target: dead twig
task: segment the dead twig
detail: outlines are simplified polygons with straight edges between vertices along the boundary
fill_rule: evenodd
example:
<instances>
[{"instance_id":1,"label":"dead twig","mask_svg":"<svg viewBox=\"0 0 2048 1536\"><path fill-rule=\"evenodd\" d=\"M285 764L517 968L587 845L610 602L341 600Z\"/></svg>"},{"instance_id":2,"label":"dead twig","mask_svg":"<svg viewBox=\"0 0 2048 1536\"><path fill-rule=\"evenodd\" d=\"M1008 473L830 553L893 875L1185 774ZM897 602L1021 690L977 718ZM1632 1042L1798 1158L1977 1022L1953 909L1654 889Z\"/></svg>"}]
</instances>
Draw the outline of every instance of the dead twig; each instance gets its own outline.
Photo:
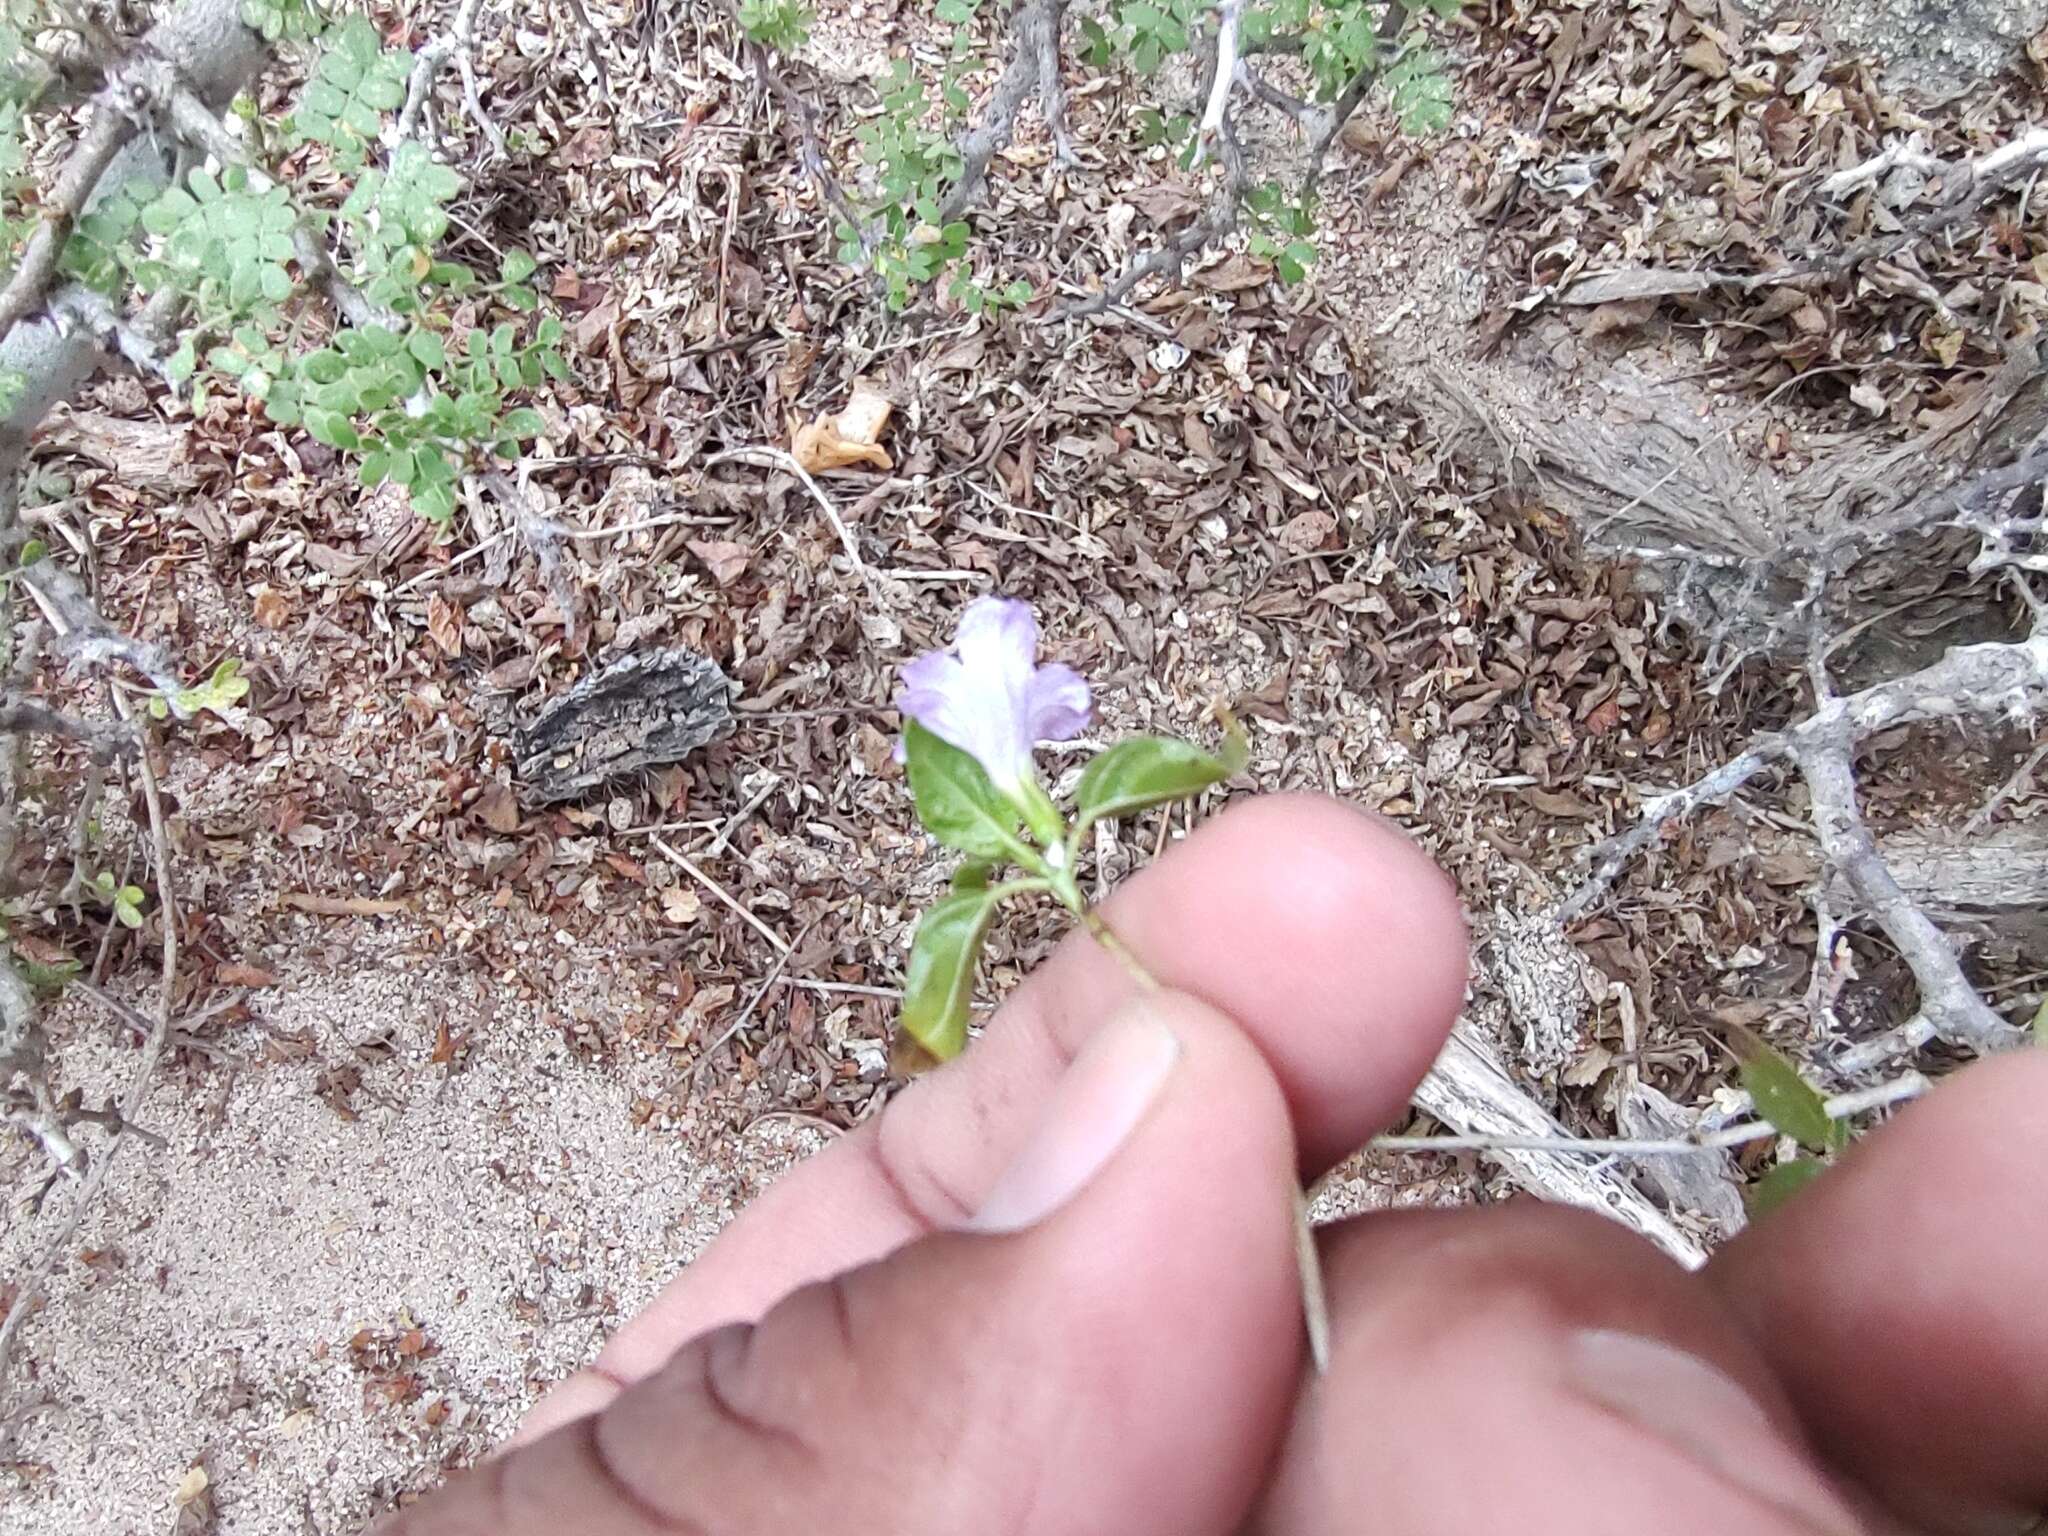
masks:
<instances>
[{"instance_id":1,"label":"dead twig","mask_svg":"<svg viewBox=\"0 0 2048 1536\"><path fill-rule=\"evenodd\" d=\"M940 204L941 223L954 221L981 198L990 164L1013 137L1017 113L1036 85L1046 96L1045 114L1049 124L1064 122L1064 104L1057 63L1058 39L1063 21L1065 0L1028 0L1013 17L1014 49L979 121L959 137L956 148L962 163L961 173Z\"/></svg>"},{"instance_id":2,"label":"dead twig","mask_svg":"<svg viewBox=\"0 0 2048 1536\"><path fill-rule=\"evenodd\" d=\"M814 479L791 454L783 450L765 447L751 447L723 451L705 460L702 467L707 470L727 462L747 463L755 466L783 470L795 476L810 494L838 535L842 548L855 572L879 596L872 572L863 559L853 535L834 504Z\"/></svg>"},{"instance_id":3,"label":"dead twig","mask_svg":"<svg viewBox=\"0 0 2048 1536\"><path fill-rule=\"evenodd\" d=\"M1763 1121L1750 1121L1681 1138L1639 1140L1558 1136L1472 1135L1381 1136L1368 1143L1373 1150L1405 1153L1492 1152L1541 1152L1602 1157L1651 1157L1699 1155L1772 1139L1782 1134L1775 1126ZM1931 1080L1913 1071L1893 1081L1827 1099L1824 1106L1831 1118L1843 1119L1918 1098L1932 1087Z\"/></svg>"}]
</instances>

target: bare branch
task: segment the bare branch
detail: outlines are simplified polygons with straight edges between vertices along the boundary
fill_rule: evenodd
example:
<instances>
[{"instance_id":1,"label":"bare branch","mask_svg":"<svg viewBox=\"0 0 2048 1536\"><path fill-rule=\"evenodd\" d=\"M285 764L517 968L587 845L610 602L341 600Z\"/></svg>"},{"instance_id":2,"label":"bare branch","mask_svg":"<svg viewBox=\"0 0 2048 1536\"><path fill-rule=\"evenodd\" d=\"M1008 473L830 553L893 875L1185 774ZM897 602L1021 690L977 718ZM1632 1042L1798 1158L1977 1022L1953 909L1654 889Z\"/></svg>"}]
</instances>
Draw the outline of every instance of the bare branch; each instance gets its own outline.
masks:
<instances>
[{"instance_id":1,"label":"bare branch","mask_svg":"<svg viewBox=\"0 0 2048 1536\"><path fill-rule=\"evenodd\" d=\"M46 252L30 252L9 283L0 317L0 368L22 375L24 383L0 427L0 474L7 474L35 426L55 402L66 397L88 377L101 359L101 335L90 328L40 315L68 225L107 187L129 186L144 194L163 184L169 171L165 147L138 133L138 117L157 102L156 83L172 76L205 103L223 105L254 73L267 53L262 40L242 23L240 0L186 0L159 20L96 99L90 121L65 166L46 211L60 216L38 228ZM0 539L11 518L0 515ZM71 188L83 188L73 203Z\"/></svg>"},{"instance_id":2,"label":"bare branch","mask_svg":"<svg viewBox=\"0 0 2048 1536\"><path fill-rule=\"evenodd\" d=\"M1302 192L1304 201L1312 200L1319 186L1330 149L1345 125L1361 105L1373 82L1384 68L1408 19L1407 7L1397 0L1385 12L1378 35L1379 54L1353 77L1332 107L1328 122L1311 146Z\"/></svg>"},{"instance_id":3,"label":"bare branch","mask_svg":"<svg viewBox=\"0 0 2048 1536\"><path fill-rule=\"evenodd\" d=\"M1584 883L1555 909L1558 922L1572 922L1606 891L1629 858L1649 845L1673 819L1726 798L1775 763L1791 760L1806 778L1822 850L1905 959L1920 989L1921 1012L1933 1034L1982 1052L2013 1044L2021 1033L2001 1019L1971 989L1941 931L1900 887L1864 823L1856 804L1852 758L1859 742L1892 727L1935 719L2027 717L2048 701L2048 628L2021 641L1958 647L1927 668L1844 697L1824 695L1810 716L1793 727L1755 739L1745 752L1690 785L1650 800L1637 824L1595 849L1593 870Z\"/></svg>"},{"instance_id":4,"label":"bare branch","mask_svg":"<svg viewBox=\"0 0 2048 1536\"><path fill-rule=\"evenodd\" d=\"M1205 162L1212 145L1221 139L1226 123L1231 93L1238 82L1239 48L1243 0L1223 0L1218 9L1218 24L1206 103L1197 129L1194 165L1199 166Z\"/></svg>"},{"instance_id":5,"label":"bare branch","mask_svg":"<svg viewBox=\"0 0 2048 1536\"><path fill-rule=\"evenodd\" d=\"M130 80L118 77L102 90L88 129L61 172L43 208L42 218L5 289L0 291L0 335L4 335L43 303L67 239L115 157L137 132L142 105Z\"/></svg>"},{"instance_id":6,"label":"bare branch","mask_svg":"<svg viewBox=\"0 0 2048 1536\"><path fill-rule=\"evenodd\" d=\"M463 0L447 32L429 42L418 51L394 132L401 141L417 137L419 121L430 100L435 79L451 57L455 60L461 82L465 107L500 159L510 155L504 135L483 109L473 56L475 28L482 0Z\"/></svg>"},{"instance_id":7,"label":"bare branch","mask_svg":"<svg viewBox=\"0 0 2048 1536\"><path fill-rule=\"evenodd\" d=\"M168 360L172 349L161 328L148 322L147 313L132 320L120 315L105 295L81 285L69 284L57 290L49 299L50 312L88 328L102 349L119 355L140 372L158 377L176 388L168 373ZM168 288L159 295L182 307L182 301Z\"/></svg>"},{"instance_id":8,"label":"bare branch","mask_svg":"<svg viewBox=\"0 0 2048 1536\"><path fill-rule=\"evenodd\" d=\"M1044 61L1048 48L1054 51L1053 84L1058 82L1056 53L1066 0L1028 0L1014 17L1015 47L980 121L960 137L956 147L962 161L962 173L940 204L941 223L955 220L979 199L985 187L987 170L997 152L1009 143L1014 133L1017 113L1035 84L1045 84ZM1047 115L1063 117L1063 108L1056 106Z\"/></svg>"},{"instance_id":9,"label":"bare branch","mask_svg":"<svg viewBox=\"0 0 2048 1536\"><path fill-rule=\"evenodd\" d=\"M870 247L870 234L864 218L828 165L817 128L816 115L811 103L789 86L774 69L766 48L749 41L746 49L758 80L765 92L774 98L797 131L799 160L821 195L845 224L854 230L864 252Z\"/></svg>"},{"instance_id":10,"label":"bare branch","mask_svg":"<svg viewBox=\"0 0 2048 1536\"><path fill-rule=\"evenodd\" d=\"M99 761L109 761L118 756L132 755L137 745L133 731L111 724L70 715L31 700L0 693L0 734L29 733L61 736L84 744Z\"/></svg>"},{"instance_id":11,"label":"bare branch","mask_svg":"<svg viewBox=\"0 0 2048 1536\"><path fill-rule=\"evenodd\" d=\"M1913 974L1919 990L1921 1013L1940 1038L1985 1054L2020 1042L2025 1033L2001 1019L1980 997L1963 974L1948 940L1902 889L1884 861L1857 805L1851 749L1846 733L1835 741L1815 742L1797 750L1797 760L1809 790L1815 827L1822 849L1896 947Z\"/></svg>"},{"instance_id":12,"label":"bare branch","mask_svg":"<svg viewBox=\"0 0 2048 1536\"><path fill-rule=\"evenodd\" d=\"M84 665L102 667L127 665L147 679L167 697L177 694L184 687L162 647L119 633L101 616L77 578L48 558L20 571L16 579L38 603L63 649Z\"/></svg>"},{"instance_id":13,"label":"bare branch","mask_svg":"<svg viewBox=\"0 0 2048 1536\"><path fill-rule=\"evenodd\" d=\"M1124 303L1139 284L1152 277L1170 275L1176 283L1184 274L1187 262L1206 247L1230 233L1237 225L1250 177L1232 125L1226 120L1219 136L1224 177L1203 213L1187 228L1138 260L1096 295L1057 310L1056 317L1069 319L1095 316Z\"/></svg>"}]
</instances>

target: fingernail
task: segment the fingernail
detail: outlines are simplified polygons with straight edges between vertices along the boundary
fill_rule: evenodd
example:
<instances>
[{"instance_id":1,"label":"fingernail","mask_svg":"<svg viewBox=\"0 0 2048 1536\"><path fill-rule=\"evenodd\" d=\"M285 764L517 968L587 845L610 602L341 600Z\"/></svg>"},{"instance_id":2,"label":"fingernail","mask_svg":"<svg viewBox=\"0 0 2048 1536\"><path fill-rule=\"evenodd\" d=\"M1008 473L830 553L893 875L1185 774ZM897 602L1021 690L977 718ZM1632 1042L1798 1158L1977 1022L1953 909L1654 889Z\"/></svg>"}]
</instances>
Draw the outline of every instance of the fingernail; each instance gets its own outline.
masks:
<instances>
[{"instance_id":1,"label":"fingernail","mask_svg":"<svg viewBox=\"0 0 2048 1536\"><path fill-rule=\"evenodd\" d=\"M1109 1163L1134 1132L1164 1086L1181 1052L1179 1041L1148 1002L1139 999L1098 1031L1067 1066L1022 1150L1005 1169L966 1226L966 1230L992 1234L1017 1232L1043 1221L1079 1194Z\"/></svg>"},{"instance_id":2,"label":"fingernail","mask_svg":"<svg viewBox=\"0 0 2048 1536\"><path fill-rule=\"evenodd\" d=\"M1762 1406L1727 1373L1662 1341L1614 1330L1585 1330L1573 1336L1567 1347L1566 1371L1573 1389L1603 1408L1635 1424L1733 1486L1828 1536L1854 1536L1861 1528L1825 1483L1789 1443Z\"/></svg>"}]
</instances>

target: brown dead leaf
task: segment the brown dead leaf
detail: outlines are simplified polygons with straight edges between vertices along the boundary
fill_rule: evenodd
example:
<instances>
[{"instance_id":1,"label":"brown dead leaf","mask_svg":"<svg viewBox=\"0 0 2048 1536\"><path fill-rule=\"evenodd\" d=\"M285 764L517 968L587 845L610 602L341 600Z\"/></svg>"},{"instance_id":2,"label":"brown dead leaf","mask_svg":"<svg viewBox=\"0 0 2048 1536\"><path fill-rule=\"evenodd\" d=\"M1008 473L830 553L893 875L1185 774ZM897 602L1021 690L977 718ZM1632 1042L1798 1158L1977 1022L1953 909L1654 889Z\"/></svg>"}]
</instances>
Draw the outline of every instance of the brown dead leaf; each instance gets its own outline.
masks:
<instances>
[{"instance_id":1,"label":"brown dead leaf","mask_svg":"<svg viewBox=\"0 0 2048 1536\"><path fill-rule=\"evenodd\" d=\"M481 793L471 807L472 814L490 831L507 836L517 831L520 825L520 811L512 791L504 785L493 784Z\"/></svg>"},{"instance_id":2,"label":"brown dead leaf","mask_svg":"<svg viewBox=\"0 0 2048 1536\"><path fill-rule=\"evenodd\" d=\"M455 658L462 654L461 611L436 593L429 598L426 622L428 633L445 656Z\"/></svg>"},{"instance_id":3,"label":"brown dead leaf","mask_svg":"<svg viewBox=\"0 0 2048 1536\"><path fill-rule=\"evenodd\" d=\"M1269 266L1244 253L1236 253L1202 273L1196 279L1198 286L1215 291L1230 292L1242 291L1261 286L1269 280L1271 273Z\"/></svg>"},{"instance_id":4,"label":"brown dead leaf","mask_svg":"<svg viewBox=\"0 0 2048 1536\"><path fill-rule=\"evenodd\" d=\"M1730 71L1726 57L1712 39L1703 36L1686 49L1681 58L1682 64L1714 80L1724 79Z\"/></svg>"},{"instance_id":5,"label":"brown dead leaf","mask_svg":"<svg viewBox=\"0 0 2048 1536\"><path fill-rule=\"evenodd\" d=\"M1634 330L1647 322L1656 311L1657 302L1653 297L1602 304L1592 312L1584 332L1586 339L1593 340L1612 334Z\"/></svg>"},{"instance_id":6,"label":"brown dead leaf","mask_svg":"<svg viewBox=\"0 0 2048 1536\"><path fill-rule=\"evenodd\" d=\"M728 587L746 572L751 560L752 552L747 545L731 541L713 540L689 540L687 546L707 568L719 587Z\"/></svg>"},{"instance_id":7,"label":"brown dead leaf","mask_svg":"<svg viewBox=\"0 0 2048 1536\"><path fill-rule=\"evenodd\" d=\"M272 986L277 982L277 975L259 966L241 962L230 962L219 967L215 976L222 984L257 988Z\"/></svg>"},{"instance_id":8,"label":"brown dead leaf","mask_svg":"<svg viewBox=\"0 0 2048 1536\"><path fill-rule=\"evenodd\" d=\"M885 471L894 468L894 460L878 443L893 410L893 403L865 380L856 380L849 402L840 412L819 417L815 422L795 428L791 449L798 463L810 474L862 464Z\"/></svg>"},{"instance_id":9,"label":"brown dead leaf","mask_svg":"<svg viewBox=\"0 0 2048 1536\"><path fill-rule=\"evenodd\" d=\"M1300 512L1277 531L1278 541L1291 552L1298 554L1308 554L1321 547L1336 529L1337 521L1329 512L1317 509Z\"/></svg>"},{"instance_id":10,"label":"brown dead leaf","mask_svg":"<svg viewBox=\"0 0 2048 1536\"><path fill-rule=\"evenodd\" d=\"M262 585L253 590L253 615L257 623L266 629L277 630L284 628L293 618L290 602L279 591L267 585Z\"/></svg>"}]
</instances>

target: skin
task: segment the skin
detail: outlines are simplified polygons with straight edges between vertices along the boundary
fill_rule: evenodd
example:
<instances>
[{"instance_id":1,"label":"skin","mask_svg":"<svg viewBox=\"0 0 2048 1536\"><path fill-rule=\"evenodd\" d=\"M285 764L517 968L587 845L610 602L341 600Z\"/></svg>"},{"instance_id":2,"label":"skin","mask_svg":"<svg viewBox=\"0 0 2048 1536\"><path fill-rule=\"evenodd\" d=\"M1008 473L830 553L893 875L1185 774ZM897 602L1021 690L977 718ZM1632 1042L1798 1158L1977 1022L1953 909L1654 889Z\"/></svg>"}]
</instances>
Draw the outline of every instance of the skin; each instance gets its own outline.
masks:
<instances>
[{"instance_id":1,"label":"skin","mask_svg":"<svg viewBox=\"0 0 2048 1536\"><path fill-rule=\"evenodd\" d=\"M2018 1533L2048 1506L2048 1051L1973 1066L1865 1141L1782 1213L1757 1223L1695 1275L1602 1218L1542 1205L1372 1214L1321 1233L1336 1345L1327 1377L1305 1370L1286 1192L1398 1118L1459 1010L1467 971L1466 933L1450 885L1398 831L1327 801L1275 797L1232 809L1127 885L1108 907L1112 923L1172 990L1149 1004L1086 938L1070 942L1013 997L981 1042L769 1190L582 1371L544 1398L507 1452L398 1515L381 1536L852 1532L1171 1536L1421 1533ZM1043 1119L1062 1069L1106 1021L1136 1009L1171 1032L1179 1054L1133 1131L1078 1194L1026 1230L994 1237L960 1230Z\"/></svg>"}]
</instances>

